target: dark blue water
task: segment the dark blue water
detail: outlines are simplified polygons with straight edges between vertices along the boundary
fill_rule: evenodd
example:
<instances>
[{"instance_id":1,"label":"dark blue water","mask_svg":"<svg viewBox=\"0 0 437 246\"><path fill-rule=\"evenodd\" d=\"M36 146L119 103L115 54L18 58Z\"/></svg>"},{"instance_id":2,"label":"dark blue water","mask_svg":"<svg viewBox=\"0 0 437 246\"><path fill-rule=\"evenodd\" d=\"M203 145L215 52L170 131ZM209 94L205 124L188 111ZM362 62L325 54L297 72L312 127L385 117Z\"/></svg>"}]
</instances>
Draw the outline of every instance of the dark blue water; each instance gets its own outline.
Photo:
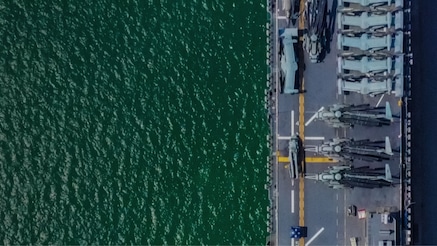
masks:
<instances>
[{"instance_id":1,"label":"dark blue water","mask_svg":"<svg viewBox=\"0 0 437 246\"><path fill-rule=\"evenodd\" d=\"M413 219L414 223L413 238L413 242L418 245L437 245L437 217L436 213L437 205L437 184L436 180L437 168L437 161L435 155L437 152L437 108L436 104L437 86L437 67L436 63L437 53L437 1L429 0L422 0L420 1L412 1L413 12L412 13L412 22L413 34L412 39L414 62L412 69L412 147L412 174L413 180L412 185Z\"/></svg>"}]
</instances>

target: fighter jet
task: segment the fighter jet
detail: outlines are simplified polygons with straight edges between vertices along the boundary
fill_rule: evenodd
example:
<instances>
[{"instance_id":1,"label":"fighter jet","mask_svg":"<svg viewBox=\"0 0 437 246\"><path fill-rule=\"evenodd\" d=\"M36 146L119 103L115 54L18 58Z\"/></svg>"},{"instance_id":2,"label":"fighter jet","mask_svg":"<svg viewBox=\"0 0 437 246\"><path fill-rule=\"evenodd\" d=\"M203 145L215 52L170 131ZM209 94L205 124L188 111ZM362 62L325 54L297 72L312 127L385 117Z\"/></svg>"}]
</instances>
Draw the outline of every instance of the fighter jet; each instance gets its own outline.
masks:
<instances>
[{"instance_id":1,"label":"fighter jet","mask_svg":"<svg viewBox=\"0 0 437 246\"><path fill-rule=\"evenodd\" d=\"M387 136L384 141L371 141L367 139L362 140L346 139L335 138L330 141L326 142L319 146L317 146L317 152L329 157L335 159L339 161L345 161L349 162L354 160L375 161L379 161L388 160L392 158L393 154L389 138Z\"/></svg>"},{"instance_id":2,"label":"fighter jet","mask_svg":"<svg viewBox=\"0 0 437 246\"><path fill-rule=\"evenodd\" d=\"M388 164L385 164L384 173L381 173L380 168L372 169L367 166L355 168L349 165L335 166L331 167L326 171L319 174L310 175L306 175L305 178L310 179L321 181L325 183L330 187L334 189L347 188L353 188L357 187L362 188L379 188L393 185L393 180L390 169Z\"/></svg>"},{"instance_id":3,"label":"fighter jet","mask_svg":"<svg viewBox=\"0 0 437 246\"><path fill-rule=\"evenodd\" d=\"M393 116L391 110L390 105L387 101L385 107L371 107L367 104L359 105L351 105L335 104L327 108L316 113L316 120L323 120L333 127L337 128L352 127L355 125L370 126L379 126L390 125L393 120Z\"/></svg>"},{"instance_id":4,"label":"fighter jet","mask_svg":"<svg viewBox=\"0 0 437 246\"><path fill-rule=\"evenodd\" d=\"M325 33L327 26L326 18L327 14L327 0L308 0L306 3L305 13L306 17L306 32L304 35L304 47L307 52L312 63L320 62L322 50L327 42Z\"/></svg>"}]
</instances>

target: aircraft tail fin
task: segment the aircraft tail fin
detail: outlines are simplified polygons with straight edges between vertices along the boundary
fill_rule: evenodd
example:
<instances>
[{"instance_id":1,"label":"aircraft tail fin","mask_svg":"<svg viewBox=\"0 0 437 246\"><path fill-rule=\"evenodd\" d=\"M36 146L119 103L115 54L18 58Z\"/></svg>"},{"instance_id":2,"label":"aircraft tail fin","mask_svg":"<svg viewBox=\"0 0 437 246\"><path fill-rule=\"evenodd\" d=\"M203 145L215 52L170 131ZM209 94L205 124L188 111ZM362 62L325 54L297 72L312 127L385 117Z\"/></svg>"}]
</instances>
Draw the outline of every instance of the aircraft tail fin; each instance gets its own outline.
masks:
<instances>
[{"instance_id":1,"label":"aircraft tail fin","mask_svg":"<svg viewBox=\"0 0 437 246\"><path fill-rule=\"evenodd\" d=\"M385 180L390 182L392 181L392 177L390 169L388 164L385 164Z\"/></svg>"},{"instance_id":2,"label":"aircraft tail fin","mask_svg":"<svg viewBox=\"0 0 437 246\"><path fill-rule=\"evenodd\" d=\"M387 100L386 105L386 107L385 118L391 121L393 121L393 118L391 108L389 103Z\"/></svg>"},{"instance_id":3,"label":"aircraft tail fin","mask_svg":"<svg viewBox=\"0 0 437 246\"><path fill-rule=\"evenodd\" d=\"M392 149L389 137L387 136L385 139L385 153L389 155L393 155Z\"/></svg>"}]
</instances>

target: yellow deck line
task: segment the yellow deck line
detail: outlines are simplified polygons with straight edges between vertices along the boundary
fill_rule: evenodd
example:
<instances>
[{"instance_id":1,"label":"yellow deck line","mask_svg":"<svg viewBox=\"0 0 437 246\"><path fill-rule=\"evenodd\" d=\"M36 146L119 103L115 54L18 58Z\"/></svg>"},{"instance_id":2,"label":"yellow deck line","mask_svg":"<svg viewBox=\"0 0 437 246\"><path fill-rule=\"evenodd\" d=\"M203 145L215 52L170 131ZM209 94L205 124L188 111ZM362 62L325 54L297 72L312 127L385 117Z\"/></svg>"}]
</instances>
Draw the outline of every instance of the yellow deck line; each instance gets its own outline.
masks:
<instances>
[{"instance_id":1,"label":"yellow deck line","mask_svg":"<svg viewBox=\"0 0 437 246\"><path fill-rule=\"evenodd\" d=\"M306 157L305 159L305 163L335 163L339 161L332 159L328 157ZM282 156L278 155L278 162L281 163L289 163L291 162L288 156Z\"/></svg>"},{"instance_id":2,"label":"yellow deck line","mask_svg":"<svg viewBox=\"0 0 437 246\"><path fill-rule=\"evenodd\" d=\"M299 179L299 226L305 226L304 219L304 178L302 175ZM305 138L304 133L304 123L304 93L300 93L299 96L299 135L303 142ZM304 30L304 18L305 0L300 0L299 30ZM300 238L299 243L300 246L305 246L305 242L304 238ZM304 79L302 75L301 82L301 90L304 91ZM304 171L304 161L302 160L301 166ZM303 57L299 58L303 60Z\"/></svg>"},{"instance_id":3,"label":"yellow deck line","mask_svg":"<svg viewBox=\"0 0 437 246\"><path fill-rule=\"evenodd\" d=\"M338 161L328 157L306 157L305 160L306 163L334 163L338 162Z\"/></svg>"},{"instance_id":4,"label":"yellow deck line","mask_svg":"<svg viewBox=\"0 0 437 246\"><path fill-rule=\"evenodd\" d=\"M305 225L304 220L304 176L300 176L299 181L299 226L303 226ZM304 119L304 93L300 93L299 96L299 122L305 122ZM299 135L303 140L304 138L304 124L299 124ZM305 246L305 242L304 238L300 238L299 243L300 246ZM304 90L304 80L302 77L302 90ZM304 170L304 161L302 161L301 164L302 170ZM301 0L301 5L302 3L303 0Z\"/></svg>"}]
</instances>

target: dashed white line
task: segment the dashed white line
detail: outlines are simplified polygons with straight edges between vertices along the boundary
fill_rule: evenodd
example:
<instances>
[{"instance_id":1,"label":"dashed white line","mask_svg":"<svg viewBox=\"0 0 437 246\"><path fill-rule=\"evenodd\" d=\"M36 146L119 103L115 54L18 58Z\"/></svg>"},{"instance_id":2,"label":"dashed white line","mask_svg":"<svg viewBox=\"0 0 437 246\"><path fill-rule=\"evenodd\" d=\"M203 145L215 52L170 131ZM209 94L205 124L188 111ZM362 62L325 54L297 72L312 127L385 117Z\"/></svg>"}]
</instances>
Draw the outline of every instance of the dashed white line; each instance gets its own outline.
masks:
<instances>
[{"instance_id":1,"label":"dashed white line","mask_svg":"<svg viewBox=\"0 0 437 246\"><path fill-rule=\"evenodd\" d=\"M294 190L291 190L291 211L293 214L295 209L294 208Z\"/></svg>"},{"instance_id":2,"label":"dashed white line","mask_svg":"<svg viewBox=\"0 0 437 246\"><path fill-rule=\"evenodd\" d=\"M344 236L343 240L345 240L342 242L346 242L346 228L345 230L346 226L346 216L343 216L344 219L343 224L343 235L344 233L343 237ZM347 192L343 191L344 199L343 203L344 205L345 207L346 205L346 193Z\"/></svg>"}]
</instances>

